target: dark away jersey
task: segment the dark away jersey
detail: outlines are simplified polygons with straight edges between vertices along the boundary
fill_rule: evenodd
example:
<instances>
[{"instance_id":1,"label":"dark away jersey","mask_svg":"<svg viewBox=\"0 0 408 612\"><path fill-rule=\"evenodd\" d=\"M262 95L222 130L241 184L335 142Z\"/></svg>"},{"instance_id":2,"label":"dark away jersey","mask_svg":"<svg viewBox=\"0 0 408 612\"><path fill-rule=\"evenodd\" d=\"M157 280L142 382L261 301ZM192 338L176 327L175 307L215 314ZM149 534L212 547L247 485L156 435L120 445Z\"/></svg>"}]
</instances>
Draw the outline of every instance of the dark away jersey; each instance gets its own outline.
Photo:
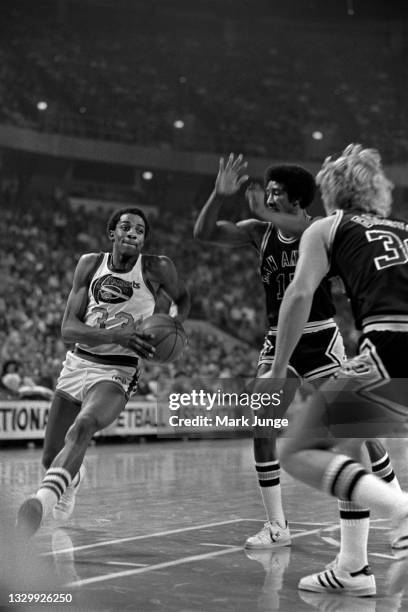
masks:
<instances>
[{"instance_id":1,"label":"dark away jersey","mask_svg":"<svg viewBox=\"0 0 408 612\"><path fill-rule=\"evenodd\" d=\"M271 224L268 224L261 243L260 252L260 272L266 295L266 307L269 326L277 326L279 309L287 287L293 279L298 258L300 238L285 238L278 229ZM331 297L329 281L325 279L316 291L308 321L310 322L327 320L333 316L335 311Z\"/></svg>"},{"instance_id":2,"label":"dark away jersey","mask_svg":"<svg viewBox=\"0 0 408 612\"><path fill-rule=\"evenodd\" d=\"M387 219L359 211L347 212L338 210L335 214L336 218L330 235L331 274L342 279L350 300L357 327L360 329L374 323L377 329L381 329L381 323L386 330L391 328L389 324L393 324L395 329L408 330L408 223L402 220Z\"/></svg>"}]
</instances>

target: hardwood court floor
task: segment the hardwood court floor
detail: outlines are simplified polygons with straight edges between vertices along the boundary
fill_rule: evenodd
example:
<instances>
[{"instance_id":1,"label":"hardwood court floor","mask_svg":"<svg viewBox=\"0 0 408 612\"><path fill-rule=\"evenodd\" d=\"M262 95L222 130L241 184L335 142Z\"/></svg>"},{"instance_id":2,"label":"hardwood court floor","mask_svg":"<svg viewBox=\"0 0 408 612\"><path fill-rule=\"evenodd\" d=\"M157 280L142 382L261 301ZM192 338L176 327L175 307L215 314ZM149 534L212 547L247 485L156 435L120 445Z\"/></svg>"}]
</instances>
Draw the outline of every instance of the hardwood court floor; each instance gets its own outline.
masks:
<instances>
[{"instance_id":1,"label":"hardwood court floor","mask_svg":"<svg viewBox=\"0 0 408 612\"><path fill-rule=\"evenodd\" d=\"M329 612L382 612L408 609L408 595L403 591L393 595L387 594L389 573L402 565L394 560L388 541L389 523L374 516L370 536L370 560L377 579L378 595L374 598L344 598L297 591L297 583L303 575L322 569L337 553L339 535L335 502L283 475L284 498L293 538L293 546L274 551L248 552L243 549L244 540L262 527L264 516L253 467L251 439L204 441L174 441L101 445L90 448L86 459L87 477L77 499L77 506L72 519L62 526L50 518L17 562L22 584L33 563L42 576L36 589L72 594L72 603L17 607L13 609L127 611L211 612L292 611L321 610ZM34 493L42 475L39 449L6 449L0 452L0 483L4 501L2 524L10 526L18 506L27 494ZM402 484L408 487L407 446L403 440L391 440L388 447ZM6 603L9 590L18 588L18 579L4 571L3 585L0 571L0 607ZM11 537L6 538L6 552L13 548ZM3 554L1 562L5 569L7 555Z\"/></svg>"}]
</instances>

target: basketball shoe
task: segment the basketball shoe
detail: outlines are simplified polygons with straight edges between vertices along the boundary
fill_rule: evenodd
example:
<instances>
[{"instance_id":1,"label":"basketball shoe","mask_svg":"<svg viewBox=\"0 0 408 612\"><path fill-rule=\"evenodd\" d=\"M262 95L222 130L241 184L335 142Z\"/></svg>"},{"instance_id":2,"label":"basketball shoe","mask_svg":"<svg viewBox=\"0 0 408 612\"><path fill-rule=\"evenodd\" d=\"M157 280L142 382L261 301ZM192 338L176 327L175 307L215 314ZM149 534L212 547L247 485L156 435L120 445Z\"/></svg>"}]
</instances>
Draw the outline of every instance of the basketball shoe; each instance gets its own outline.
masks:
<instances>
[{"instance_id":1,"label":"basketball shoe","mask_svg":"<svg viewBox=\"0 0 408 612\"><path fill-rule=\"evenodd\" d=\"M26 499L19 509L16 522L16 532L18 537L25 538L29 538L34 535L41 525L44 513L43 503L35 496L32 496Z\"/></svg>"},{"instance_id":2,"label":"basketball shoe","mask_svg":"<svg viewBox=\"0 0 408 612\"><path fill-rule=\"evenodd\" d=\"M324 593L334 593L342 595L351 595L360 597L376 595L376 587L375 578L368 564L360 570L353 572L348 572L337 567L332 567L321 572L303 577L298 584L298 589L303 590Z\"/></svg>"},{"instance_id":3,"label":"basketball shoe","mask_svg":"<svg viewBox=\"0 0 408 612\"><path fill-rule=\"evenodd\" d=\"M291 537L287 521L285 522L285 526L283 527L276 521L268 521L258 533L248 538L245 543L245 548L260 549L271 549L276 547L287 546L291 546Z\"/></svg>"},{"instance_id":4,"label":"basketball shoe","mask_svg":"<svg viewBox=\"0 0 408 612\"><path fill-rule=\"evenodd\" d=\"M53 510L53 516L55 520L65 521L69 519L73 512L75 505L76 495L83 480L85 475L85 467L81 465L76 477L75 477L73 482L66 490Z\"/></svg>"}]
</instances>

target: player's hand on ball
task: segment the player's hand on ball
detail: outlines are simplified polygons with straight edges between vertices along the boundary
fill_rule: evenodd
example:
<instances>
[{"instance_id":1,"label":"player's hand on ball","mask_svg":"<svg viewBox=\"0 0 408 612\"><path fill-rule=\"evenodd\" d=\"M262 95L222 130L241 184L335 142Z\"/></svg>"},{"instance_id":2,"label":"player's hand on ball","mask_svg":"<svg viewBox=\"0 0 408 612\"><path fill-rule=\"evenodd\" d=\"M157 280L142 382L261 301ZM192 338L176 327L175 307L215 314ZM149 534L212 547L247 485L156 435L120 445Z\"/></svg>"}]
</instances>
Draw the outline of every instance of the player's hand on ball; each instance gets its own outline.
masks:
<instances>
[{"instance_id":1,"label":"player's hand on ball","mask_svg":"<svg viewBox=\"0 0 408 612\"><path fill-rule=\"evenodd\" d=\"M248 180L249 176L246 174L247 162L243 161L243 156L239 154L236 158L232 152L225 163L224 157L220 159L219 170L216 180L215 186L215 190L218 195L231 195L237 192L243 183Z\"/></svg>"},{"instance_id":2,"label":"player's hand on ball","mask_svg":"<svg viewBox=\"0 0 408 612\"><path fill-rule=\"evenodd\" d=\"M156 350L155 348L149 341L154 339L154 334L148 333L141 333L135 332L131 338L130 342L128 346L133 350L141 357L146 359L150 359L154 358Z\"/></svg>"},{"instance_id":3,"label":"player's hand on ball","mask_svg":"<svg viewBox=\"0 0 408 612\"><path fill-rule=\"evenodd\" d=\"M133 325L131 326L126 326L118 330L117 331L116 342L121 345L132 350L141 357L146 359L155 357L154 356L156 348L149 342L154 339L154 334L137 331L138 327Z\"/></svg>"},{"instance_id":4,"label":"player's hand on ball","mask_svg":"<svg viewBox=\"0 0 408 612\"><path fill-rule=\"evenodd\" d=\"M172 362L181 355L187 344L187 336L182 324L179 319L175 318L163 313L157 313L145 319L141 324L138 331L148 335L152 333L153 337L151 341L156 350L154 356L153 361L162 364Z\"/></svg>"}]
</instances>

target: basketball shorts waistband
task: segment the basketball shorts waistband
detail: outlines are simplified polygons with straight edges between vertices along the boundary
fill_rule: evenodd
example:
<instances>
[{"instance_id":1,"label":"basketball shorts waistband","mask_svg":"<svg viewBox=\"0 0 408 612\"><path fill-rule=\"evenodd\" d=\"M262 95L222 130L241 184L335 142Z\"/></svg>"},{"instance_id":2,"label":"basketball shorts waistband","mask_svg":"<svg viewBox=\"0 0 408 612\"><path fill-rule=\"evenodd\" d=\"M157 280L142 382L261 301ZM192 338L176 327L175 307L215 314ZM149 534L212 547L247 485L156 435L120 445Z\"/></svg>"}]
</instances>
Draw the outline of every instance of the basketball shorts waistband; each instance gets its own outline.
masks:
<instances>
[{"instance_id":1,"label":"basketball shorts waistband","mask_svg":"<svg viewBox=\"0 0 408 612\"><path fill-rule=\"evenodd\" d=\"M337 327L337 325L333 318L319 321L308 322L305 326L302 333L305 334L313 333L328 329L335 328ZM278 330L278 326L272 326L268 329L267 334L276 335Z\"/></svg>"},{"instance_id":2,"label":"basketball shorts waistband","mask_svg":"<svg viewBox=\"0 0 408 612\"><path fill-rule=\"evenodd\" d=\"M404 332L408 332L408 315L398 314L400 315L378 315L365 318L362 322L362 332L367 333L371 331L383 331Z\"/></svg>"},{"instance_id":3,"label":"basketball shorts waistband","mask_svg":"<svg viewBox=\"0 0 408 612\"><path fill-rule=\"evenodd\" d=\"M137 367L139 363L139 358L126 355L99 355L83 349L77 346L75 346L73 353L77 356L92 362L101 364L106 365L116 366L133 367Z\"/></svg>"}]
</instances>

